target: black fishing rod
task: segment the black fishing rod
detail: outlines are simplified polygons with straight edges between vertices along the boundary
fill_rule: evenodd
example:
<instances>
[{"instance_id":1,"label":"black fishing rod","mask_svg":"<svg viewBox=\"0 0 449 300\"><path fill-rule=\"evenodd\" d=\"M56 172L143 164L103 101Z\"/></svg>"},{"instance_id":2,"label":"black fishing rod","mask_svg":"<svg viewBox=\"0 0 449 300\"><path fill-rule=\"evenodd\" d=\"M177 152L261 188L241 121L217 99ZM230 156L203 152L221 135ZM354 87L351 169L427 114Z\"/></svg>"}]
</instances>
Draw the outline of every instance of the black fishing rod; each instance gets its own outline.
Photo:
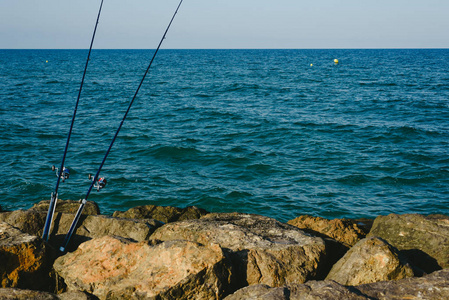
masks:
<instances>
[{"instance_id":1,"label":"black fishing rod","mask_svg":"<svg viewBox=\"0 0 449 300\"><path fill-rule=\"evenodd\" d=\"M130 102L121 122L120 123L116 132L103 159L91 184L83 200L81 200L79 208L77 212L69 230L62 245L59 250L62 252L65 252L67 246L76 227L88 198L93 188L99 177L99 175L106 160L117 137L128 114L146 77L157 54L174 19L183 1L181 0L178 5L163 35L142 78L139 84L131 101Z\"/></svg>"},{"instance_id":2,"label":"black fishing rod","mask_svg":"<svg viewBox=\"0 0 449 300\"><path fill-rule=\"evenodd\" d=\"M57 199L58 199L58 192L60 181L61 179L65 180L68 176L68 171L64 166L67 153L72 132L79 102L82 90L87 69L94 40L100 16L103 3L103 0L102 0L100 6L94 30L92 37L88 54L82 78L75 107L73 114L69 132L68 134L64 152L61 164L61 166L57 172L57 180L55 189L51 196L49 207L43 232L42 239L48 242L51 225L55 211Z\"/></svg>"}]
</instances>

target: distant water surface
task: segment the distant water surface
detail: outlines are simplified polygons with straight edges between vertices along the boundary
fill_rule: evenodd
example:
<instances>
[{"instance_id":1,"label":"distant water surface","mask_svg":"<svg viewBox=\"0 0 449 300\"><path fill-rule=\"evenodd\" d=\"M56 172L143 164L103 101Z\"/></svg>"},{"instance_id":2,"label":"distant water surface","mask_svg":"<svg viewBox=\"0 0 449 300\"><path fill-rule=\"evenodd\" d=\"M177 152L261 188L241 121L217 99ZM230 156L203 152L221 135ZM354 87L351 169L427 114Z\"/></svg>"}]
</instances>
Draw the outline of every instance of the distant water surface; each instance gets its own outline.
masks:
<instances>
[{"instance_id":1,"label":"distant water surface","mask_svg":"<svg viewBox=\"0 0 449 300\"><path fill-rule=\"evenodd\" d=\"M133 106L101 174L108 179L108 187L99 192L94 191L88 199L99 203L101 211L106 214L136 206L150 204L184 207L195 205L210 211L256 213L286 221L304 213L329 218L354 217L371 217L392 213L449 214L449 49L421 50L161 50ZM0 50L0 205L5 210L28 208L34 203L49 198L57 180L50 166L60 164L88 50ZM149 50L93 50L66 162L71 171L71 178L60 186L59 199L83 199L89 185L88 174L95 173L145 70L153 52Z\"/></svg>"}]
</instances>

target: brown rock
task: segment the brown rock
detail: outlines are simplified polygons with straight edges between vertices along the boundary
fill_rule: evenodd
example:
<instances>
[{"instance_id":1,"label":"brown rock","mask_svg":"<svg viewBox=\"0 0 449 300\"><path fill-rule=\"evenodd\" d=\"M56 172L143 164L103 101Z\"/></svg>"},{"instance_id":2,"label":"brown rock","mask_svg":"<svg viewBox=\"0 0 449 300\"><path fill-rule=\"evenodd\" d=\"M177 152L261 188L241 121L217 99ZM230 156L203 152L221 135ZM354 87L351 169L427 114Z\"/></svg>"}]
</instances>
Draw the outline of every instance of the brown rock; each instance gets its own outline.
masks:
<instances>
[{"instance_id":1,"label":"brown rock","mask_svg":"<svg viewBox=\"0 0 449 300\"><path fill-rule=\"evenodd\" d=\"M413 269L406 263L397 250L383 240L375 237L370 238L366 238L360 241L349 250L342 259L335 264L326 278L328 280L333 280L344 285L357 285L381 281L396 280L408 277L414 277Z\"/></svg>"},{"instance_id":2,"label":"brown rock","mask_svg":"<svg viewBox=\"0 0 449 300\"><path fill-rule=\"evenodd\" d=\"M80 205L80 201L70 200L65 200L57 199L55 211L56 212L73 214L77 214L76 213ZM82 214L85 215L100 215L100 210L98 204L92 201L87 201L84 207ZM34 204L30 209L31 210L46 212L48 212L50 200L43 200L38 203Z\"/></svg>"},{"instance_id":3,"label":"brown rock","mask_svg":"<svg viewBox=\"0 0 449 300\"><path fill-rule=\"evenodd\" d=\"M57 259L54 265L55 270L64 280L70 290L79 290L86 291L95 295L101 299L123 298L130 299L154 298L161 299L220 299L228 286L230 274L224 254L219 246L211 244L206 246L187 241L173 241L151 246L146 242L135 243L112 237L104 237L83 243L75 252L67 254Z\"/></svg>"},{"instance_id":4,"label":"brown rock","mask_svg":"<svg viewBox=\"0 0 449 300\"><path fill-rule=\"evenodd\" d=\"M444 268L449 268L449 216L439 215L431 215L427 216L415 214L405 214L403 215L391 214L387 216L380 216L375 219L373 226L368 236L377 236L384 239L397 248L409 258L412 263L428 273Z\"/></svg>"},{"instance_id":5,"label":"brown rock","mask_svg":"<svg viewBox=\"0 0 449 300\"><path fill-rule=\"evenodd\" d=\"M194 219L198 219L202 216L207 214L208 212L203 209L192 206L183 209L175 207L165 206L146 205L132 208L125 212L117 211L113 214L114 217L136 219L155 219L166 223L185 220Z\"/></svg>"},{"instance_id":6,"label":"brown rock","mask_svg":"<svg viewBox=\"0 0 449 300\"><path fill-rule=\"evenodd\" d=\"M312 237L294 227L263 216L244 214L232 213L230 214L209 214L198 220L190 220L166 224L155 231L151 239L164 241L181 239L197 242L203 244L216 243L227 249L237 271L236 285L241 286L261 283L273 286L279 286L286 283L303 282L316 276L325 256L325 246L322 238Z\"/></svg>"},{"instance_id":7,"label":"brown rock","mask_svg":"<svg viewBox=\"0 0 449 300\"><path fill-rule=\"evenodd\" d=\"M305 230L318 236L332 238L348 247L355 245L360 240L367 236L363 229L359 227L356 221L348 219L338 219L330 220L320 217L315 217L304 215L287 222L289 224Z\"/></svg>"},{"instance_id":8,"label":"brown rock","mask_svg":"<svg viewBox=\"0 0 449 300\"><path fill-rule=\"evenodd\" d=\"M40 238L26 234L4 222L0 222L0 273L1 287L7 287L49 290L51 285L49 273L51 269L52 261L52 257L49 250Z\"/></svg>"}]
</instances>

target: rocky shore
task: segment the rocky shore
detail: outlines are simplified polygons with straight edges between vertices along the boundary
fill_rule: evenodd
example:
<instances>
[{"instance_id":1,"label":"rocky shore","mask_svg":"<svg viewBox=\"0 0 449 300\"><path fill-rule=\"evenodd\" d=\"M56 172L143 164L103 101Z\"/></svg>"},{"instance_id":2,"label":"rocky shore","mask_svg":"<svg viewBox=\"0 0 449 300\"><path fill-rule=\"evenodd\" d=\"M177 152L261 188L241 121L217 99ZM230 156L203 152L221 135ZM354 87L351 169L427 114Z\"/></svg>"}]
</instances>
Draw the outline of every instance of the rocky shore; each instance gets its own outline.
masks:
<instances>
[{"instance_id":1,"label":"rocky shore","mask_svg":"<svg viewBox=\"0 0 449 300\"><path fill-rule=\"evenodd\" d=\"M425 215L412 214L380 216L373 220L329 219L303 215L286 223L262 216L238 213L211 213L196 207L179 208L148 205L133 208L125 212L116 212L111 216L101 215L96 202L88 203L66 254L57 251L69 228L78 207L78 201L59 201L57 207L49 243L45 243L41 238L49 201L43 201L26 210L0 212L0 299L269 299L449 299L449 217L444 215Z\"/></svg>"}]
</instances>

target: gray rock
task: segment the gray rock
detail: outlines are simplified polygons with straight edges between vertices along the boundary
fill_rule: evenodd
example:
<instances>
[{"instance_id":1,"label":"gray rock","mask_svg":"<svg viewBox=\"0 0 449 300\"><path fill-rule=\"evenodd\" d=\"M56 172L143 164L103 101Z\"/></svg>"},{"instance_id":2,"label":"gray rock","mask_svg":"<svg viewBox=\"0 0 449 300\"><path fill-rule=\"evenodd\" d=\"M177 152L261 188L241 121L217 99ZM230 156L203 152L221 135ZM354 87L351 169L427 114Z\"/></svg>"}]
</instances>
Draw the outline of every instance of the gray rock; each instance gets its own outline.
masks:
<instances>
[{"instance_id":1,"label":"gray rock","mask_svg":"<svg viewBox=\"0 0 449 300\"><path fill-rule=\"evenodd\" d=\"M256 284L245 287L226 297L225 300L254 300L258 299L269 300L289 300L289 291L287 287L270 288L270 286L263 284Z\"/></svg>"},{"instance_id":2,"label":"gray rock","mask_svg":"<svg viewBox=\"0 0 449 300\"><path fill-rule=\"evenodd\" d=\"M51 289L52 282L49 275L53 261L49 250L45 244L40 238L26 234L4 222L0 222L0 286L4 287L49 290Z\"/></svg>"},{"instance_id":3,"label":"gray rock","mask_svg":"<svg viewBox=\"0 0 449 300\"><path fill-rule=\"evenodd\" d=\"M444 268L449 268L449 216L439 215L432 215L426 216L415 214L405 214L403 215L391 214L387 216L380 216L375 219L373 226L368 236L376 236L380 237L398 249L410 259L412 263L428 273Z\"/></svg>"},{"instance_id":4,"label":"gray rock","mask_svg":"<svg viewBox=\"0 0 449 300\"><path fill-rule=\"evenodd\" d=\"M343 299L348 300L364 300L371 299L363 295L357 290L351 287L347 287L339 284L333 281L310 281L304 284L294 284L281 287L273 288L263 285L255 285L246 287L239 290L233 294L226 297L225 300L320 300L324 299L329 300L339 300Z\"/></svg>"},{"instance_id":5,"label":"gray rock","mask_svg":"<svg viewBox=\"0 0 449 300\"><path fill-rule=\"evenodd\" d=\"M436 300L449 299L449 269L444 269L422 277L409 278L396 281L379 282L370 284L362 285L355 287L362 293L373 299L397 299L420 300L424 299L429 300Z\"/></svg>"},{"instance_id":6,"label":"gray rock","mask_svg":"<svg viewBox=\"0 0 449 300\"><path fill-rule=\"evenodd\" d=\"M22 289L12 288L1 288L0 291L0 299L7 300L28 300L32 299L37 300L58 300L61 299L57 296L53 294L45 292L39 291Z\"/></svg>"},{"instance_id":7,"label":"gray rock","mask_svg":"<svg viewBox=\"0 0 449 300\"><path fill-rule=\"evenodd\" d=\"M256 285L243 288L225 298L225 300L319 300L323 299L330 300L339 300L343 299L354 300L368 299L371 300L380 299L384 300L397 299L420 300L424 299L429 300L434 300L449 299L449 269L445 269L419 278L409 278L393 281L386 281L367 284L356 286L345 286L333 281L309 281L304 284L296 284L273 288L263 285Z\"/></svg>"},{"instance_id":8,"label":"gray rock","mask_svg":"<svg viewBox=\"0 0 449 300\"><path fill-rule=\"evenodd\" d=\"M55 262L54 267L57 273L64 279L69 291L79 290L89 292L102 299L220 299L229 287L230 277L230 270L225 257L221 248L215 244L203 245L187 241L171 241L152 246L145 242L136 243L112 237L104 237L99 239L94 239L80 245L77 250L58 258Z\"/></svg>"},{"instance_id":9,"label":"gray rock","mask_svg":"<svg viewBox=\"0 0 449 300\"><path fill-rule=\"evenodd\" d=\"M22 232L37 236L42 236L43 228L45 224L46 214L45 212L32 211L24 210L18 210L16 211L8 212L4 212L0 213L0 222L4 222L9 224L21 230Z\"/></svg>"},{"instance_id":10,"label":"gray rock","mask_svg":"<svg viewBox=\"0 0 449 300\"><path fill-rule=\"evenodd\" d=\"M64 293L57 295L51 293L40 291L22 289L12 288L2 288L0 291L0 299L7 300L31 300L29 299L38 300L94 300L99 298L87 294L82 292L70 292Z\"/></svg>"},{"instance_id":11,"label":"gray rock","mask_svg":"<svg viewBox=\"0 0 449 300\"><path fill-rule=\"evenodd\" d=\"M148 240L150 236L155 229L163 225L162 223L151 219L142 220L117 218L105 216L90 216L86 216L81 218L75 234L80 237L84 241L94 238L97 238L110 235L111 236L117 236L138 241ZM73 215L67 214L57 214L55 220L55 225L52 232L57 236L65 236L69 229L73 221Z\"/></svg>"},{"instance_id":12,"label":"gray rock","mask_svg":"<svg viewBox=\"0 0 449 300\"><path fill-rule=\"evenodd\" d=\"M278 286L288 283L301 283L316 276L324 260L325 252L325 244L321 238L309 236L296 227L281 223L273 219L256 215L232 213L228 214L209 214L197 220L190 220L166 224L156 230L150 239L166 241L182 239L197 242L205 245L215 243L228 250L229 256L233 262L236 270L235 285L241 287L249 284L266 284L270 286Z\"/></svg>"},{"instance_id":13,"label":"gray rock","mask_svg":"<svg viewBox=\"0 0 449 300\"><path fill-rule=\"evenodd\" d=\"M109 235L113 235L131 239L138 241L148 240L152 232L163 223L150 219L142 220L124 219L98 215L82 215L79 221L77 229L71 240L68 250L72 251L81 243L91 239ZM31 235L42 236L43 228L45 224L46 212L33 210L20 210L12 212L0 213L0 221L3 221ZM50 234L50 244L59 249L73 221L74 214L70 214L56 213Z\"/></svg>"},{"instance_id":14,"label":"gray rock","mask_svg":"<svg viewBox=\"0 0 449 300\"><path fill-rule=\"evenodd\" d=\"M198 219L202 216L208 213L206 210L192 206L181 209L176 207L166 206L145 205L132 208L127 211L123 212L119 211L114 212L113 216L121 218L142 219L155 219L165 223L194 219Z\"/></svg>"},{"instance_id":15,"label":"gray rock","mask_svg":"<svg viewBox=\"0 0 449 300\"><path fill-rule=\"evenodd\" d=\"M66 292L58 295L58 298L61 300L97 300L98 298L90 294L84 292L78 291L74 291L70 292Z\"/></svg>"},{"instance_id":16,"label":"gray rock","mask_svg":"<svg viewBox=\"0 0 449 300\"><path fill-rule=\"evenodd\" d=\"M57 199L55 211L56 212L73 214L77 214L76 213L80 205L80 202L75 200L65 200ZM98 204L92 201L87 201L81 214L88 215L100 215L100 210ZM34 204L30 209L31 210L46 212L48 212L50 200L43 200L38 203Z\"/></svg>"},{"instance_id":17,"label":"gray rock","mask_svg":"<svg viewBox=\"0 0 449 300\"><path fill-rule=\"evenodd\" d=\"M361 240L356 244L335 264L326 278L328 280L333 280L344 285L357 285L381 281L396 280L414 276L414 272L410 266L398 252L398 251L382 239L375 237L371 237Z\"/></svg>"}]
</instances>

